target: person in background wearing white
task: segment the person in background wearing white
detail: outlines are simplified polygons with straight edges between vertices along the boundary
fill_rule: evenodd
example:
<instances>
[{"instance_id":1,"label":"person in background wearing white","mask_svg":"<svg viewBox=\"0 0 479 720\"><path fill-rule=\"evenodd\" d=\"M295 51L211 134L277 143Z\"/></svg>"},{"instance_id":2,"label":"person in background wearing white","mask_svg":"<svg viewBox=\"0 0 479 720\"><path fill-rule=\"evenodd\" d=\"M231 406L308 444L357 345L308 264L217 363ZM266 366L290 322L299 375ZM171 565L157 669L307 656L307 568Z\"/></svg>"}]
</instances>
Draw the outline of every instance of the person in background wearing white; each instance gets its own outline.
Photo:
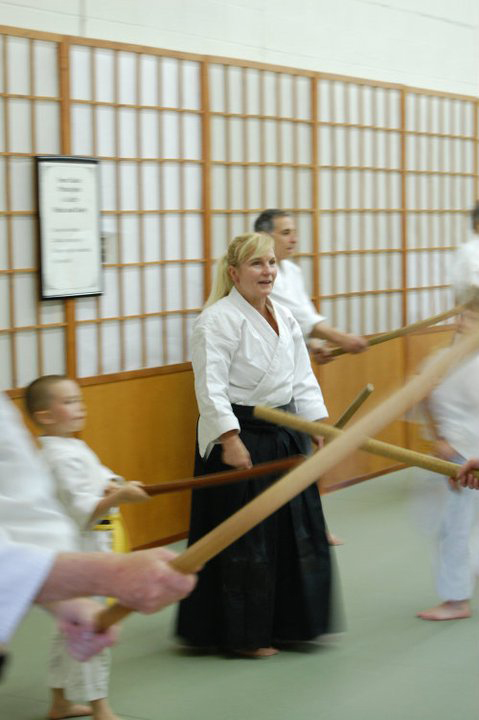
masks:
<instances>
[{"instance_id":1,"label":"person in background wearing white","mask_svg":"<svg viewBox=\"0 0 479 720\"><path fill-rule=\"evenodd\" d=\"M273 238L275 254L277 262L277 276L271 298L289 309L299 324L310 351L316 362L323 363L330 361L330 351L324 341L337 345L349 353L359 353L367 348L367 340L362 336L343 332L328 325L324 317L317 312L305 289L303 277L299 266L290 259L294 255L298 241L295 223L290 213L277 209L267 209L259 215L254 224L254 231L268 233Z\"/></svg>"}]
</instances>

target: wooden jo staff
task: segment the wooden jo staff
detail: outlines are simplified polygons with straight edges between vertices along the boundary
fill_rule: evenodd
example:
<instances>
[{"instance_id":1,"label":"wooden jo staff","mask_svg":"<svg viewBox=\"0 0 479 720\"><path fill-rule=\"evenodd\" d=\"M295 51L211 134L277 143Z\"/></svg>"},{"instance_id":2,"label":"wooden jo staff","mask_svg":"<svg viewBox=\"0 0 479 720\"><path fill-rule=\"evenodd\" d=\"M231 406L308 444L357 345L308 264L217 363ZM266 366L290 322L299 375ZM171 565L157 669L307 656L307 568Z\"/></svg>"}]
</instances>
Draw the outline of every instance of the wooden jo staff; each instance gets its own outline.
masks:
<instances>
[{"instance_id":1,"label":"wooden jo staff","mask_svg":"<svg viewBox=\"0 0 479 720\"><path fill-rule=\"evenodd\" d=\"M373 391L375 386L369 383L358 393L358 394L352 402L341 415L338 420L334 423L334 427L341 429L351 418L357 411Z\"/></svg>"},{"instance_id":2,"label":"wooden jo staff","mask_svg":"<svg viewBox=\"0 0 479 720\"><path fill-rule=\"evenodd\" d=\"M384 442L372 439L366 439L360 445L358 449L364 450L373 454L396 460L410 466L419 467L449 477L456 477L461 465L422 453ZM279 410L265 407L257 406L254 412L255 416L272 423L283 425L315 436L320 435L330 440L345 434L345 431L325 423L308 421L296 415ZM479 453L479 439L478 441L478 455Z\"/></svg>"},{"instance_id":3,"label":"wooden jo staff","mask_svg":"<svg viewBox=\"0 0 479 720\"><path fill-rule=\"evenodd\" d=\"M323 474L339 463L361 445L369 435L374 435L424 397L449 370L479 346L479 331L466 336L444 353L440 355L420 374L411 379L408 383L335 439L215 528L171 561L171 566L183 573L196 572L208 561L316 481ZM97 619L97 627L100 632L124 617L132 611L118 604L99 612Z\"/></svg>"},{"instance_id":4,"label":"wooden jo staff","mask_svg":"<svg viewBox=\"0 0 479 720\"><path fill-rule=\"evenodd\" d=\"M460 313L465 309L465 305L458 305L450 310L445 312L405 326L401 328L374 336L368 340L368 347L379 344L406 335L410 333L436 324L451 317ZM340 347L336 347L331 350L328 356L332 358L346 353L347 351Z\"/></svg>"},{"instance_id":5,"label":"wooden jo staff","mask_svg":"<svg viewBox=\"0 0 479 720\"><path fill-rule=\"evenodd\" d=\"M297 455L270 462L259 463L252 467L247 469L233 470L214 473L152 485L144 485L143 490L150 496L155 496L161 494L190 489L194 489L219 485L223 485L250 479L256 477L271 474L276 474L291 469L296 466L306 458L302 455Z\"/></svg>"}]
</instances>

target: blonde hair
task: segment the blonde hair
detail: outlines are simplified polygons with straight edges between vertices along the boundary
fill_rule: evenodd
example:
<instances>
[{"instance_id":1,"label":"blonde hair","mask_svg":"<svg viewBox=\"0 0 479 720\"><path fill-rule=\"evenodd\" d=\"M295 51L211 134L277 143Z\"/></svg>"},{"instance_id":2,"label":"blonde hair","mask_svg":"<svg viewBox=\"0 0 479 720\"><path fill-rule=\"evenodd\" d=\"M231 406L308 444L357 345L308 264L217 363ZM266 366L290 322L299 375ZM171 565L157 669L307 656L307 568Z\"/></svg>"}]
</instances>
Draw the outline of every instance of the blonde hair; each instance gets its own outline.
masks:
<instances>
[{"instance_id":1,"label":"blonde hair","mask_svg":"<svg viewBox=\"0 0 479 720\"><path fill-rule=\"evenodd\" d=\"M255 232L251 233L246 233L236 236L230 243L228 247L227 253L218 260L214 280L210 294L204 306L208 307L229 294L234 284L228 271L229 266L237 268L246 261L265 256L269 250L274 249L274 243L272 237L262 233Z\"/></svg>"}]
</instances>

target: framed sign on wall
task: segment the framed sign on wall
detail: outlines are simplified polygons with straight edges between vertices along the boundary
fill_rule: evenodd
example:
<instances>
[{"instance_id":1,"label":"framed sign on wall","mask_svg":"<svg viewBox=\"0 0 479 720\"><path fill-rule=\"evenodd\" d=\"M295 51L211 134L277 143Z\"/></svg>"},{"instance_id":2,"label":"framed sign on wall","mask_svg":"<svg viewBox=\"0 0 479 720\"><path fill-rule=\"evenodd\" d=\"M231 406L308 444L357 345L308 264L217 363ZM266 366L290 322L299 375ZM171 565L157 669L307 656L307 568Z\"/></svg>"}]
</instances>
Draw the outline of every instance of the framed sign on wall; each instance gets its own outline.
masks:
<instances>
[{"instance_id":1,"label":"framed sign on wall","mask_svg":"<svg viewBox=\"0 0 479 720\"><path fill-rule=\"evenodd\" d=\"M41 298L46 299L98 295L103 292L102 279L99 186L99 162L92 158L57 156L36 156L39 222Z\"/></svg>"}]
</instances>

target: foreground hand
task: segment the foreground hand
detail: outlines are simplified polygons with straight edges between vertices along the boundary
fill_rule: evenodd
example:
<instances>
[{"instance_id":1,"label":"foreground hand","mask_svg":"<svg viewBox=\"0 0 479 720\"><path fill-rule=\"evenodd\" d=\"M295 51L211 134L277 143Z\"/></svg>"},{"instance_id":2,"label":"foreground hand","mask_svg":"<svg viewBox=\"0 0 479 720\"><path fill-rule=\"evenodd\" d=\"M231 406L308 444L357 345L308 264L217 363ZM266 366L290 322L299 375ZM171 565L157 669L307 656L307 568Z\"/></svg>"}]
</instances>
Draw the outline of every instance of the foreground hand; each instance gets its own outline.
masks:
<instances>
[{"instance_id":1,"label":"foreground hand","mask_svg":"<svg viewBox=\"0 0 479 720\"><path fill-rule=\"evenodd\" d=\"M121 503L128 503L141 502L149 498L149 496L140 482L134 481L126 482L119 490L117 488L117 495L115 498L116 502Z\"/></svg>"},{"instance_id":2,"label":"foreground hand","mask_svg":"<svg viewBox=\"0 0 479 720\"><path fill-rule=\"evenodd\" d=\"M59 628L65 639L68 651L77 661L86 661L106 648L114 644L117 640L119 632L118 626L113 626L100 633L95 631L95 619L98 613L105 608L98 602L85 598L79 598L51 604L47 607L56 616Z\"/></svg>"},{"instance_id":3,"label":"foreground hand","mask_svg":"<svg viewBox=\"0 0 479 720\"><path fill-rule=\"evenodd\" d=\"M308 341L308 348L311 355L315 363L320 364L326 364L332 360L331 355L331 348L323 341L319 340L315 338L310 338Z\"/></svg>"},{"instance_id":4,"label":"foreground hand","mask_svg":"<svg viewBox=\"0 0 479 720\"><path fill-rule=\"evenodd\" d=\"M193 589L196 583L196 577L190 573L186 575L175 570L169 565L169 561L175 558L176 554L164 548L157 548L149 550L138 551L125 555L120 555L117 560L118 564L114 577L111 593L121 604L138 611L145 613L152 613L187 596Z\"/></svg>"},{"instance_id":5,"label":"foreground hand","mask_svg":"<svg viewBox=\"0 0 479 720\"><path fill-rule=\"evenodd\" d=\"M368 341L364 337L351 334L345 334L340 343L343 350L350 353L358 353L362 352L367 349L368 345Z\"/></svg>"},{"instance_id":6,"label":"foreground hand","mask_svg":"<svg viewBox=\"0 0 479 720\"><path fill-rule=\"evenodd\" d=\"M474 489L479 489L479 478L474 474L473 470L479 470L479 458L474 458L465 463L460 469L456 477L450 479L455 483L453 484Z\"/></svg>"},{"instance_id":7,"label":"foreground hand","mask_svg":"<svg viewBox=\"0 0 479 720\"><path fill-rule=\"evenodd\" d=\"M221 439L222 447L222 462L235 468L242 469L247 469L252 467L251 458L249 452L240 438L238 433L234 434Z\"/></svg>"}]
</instances>

